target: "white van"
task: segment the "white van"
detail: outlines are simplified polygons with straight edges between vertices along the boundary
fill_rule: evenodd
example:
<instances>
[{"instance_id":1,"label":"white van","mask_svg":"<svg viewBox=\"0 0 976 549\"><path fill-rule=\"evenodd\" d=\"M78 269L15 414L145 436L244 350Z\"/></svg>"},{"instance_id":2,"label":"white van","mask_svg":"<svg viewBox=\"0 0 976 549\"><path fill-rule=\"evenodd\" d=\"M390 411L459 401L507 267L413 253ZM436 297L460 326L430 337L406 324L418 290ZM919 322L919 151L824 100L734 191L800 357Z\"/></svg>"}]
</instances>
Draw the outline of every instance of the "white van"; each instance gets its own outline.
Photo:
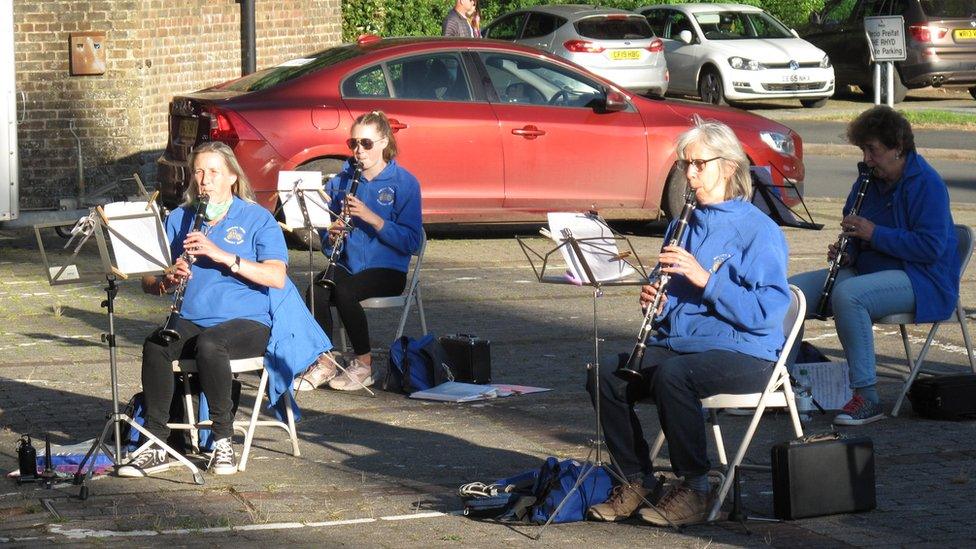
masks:
<instances>
[{"instance_id":1,"label":"white van","mask_svg":"<svg viewBox=\"0 0 976 549\"><path fill-rule=\"evenodd\" d=\"M18 218L18 178L19 172L17 142L17 108L14 57L14 33L12 0L0 0L0 99L0 149L0 220L10 220Z\"/></svg>"}]
</instances>

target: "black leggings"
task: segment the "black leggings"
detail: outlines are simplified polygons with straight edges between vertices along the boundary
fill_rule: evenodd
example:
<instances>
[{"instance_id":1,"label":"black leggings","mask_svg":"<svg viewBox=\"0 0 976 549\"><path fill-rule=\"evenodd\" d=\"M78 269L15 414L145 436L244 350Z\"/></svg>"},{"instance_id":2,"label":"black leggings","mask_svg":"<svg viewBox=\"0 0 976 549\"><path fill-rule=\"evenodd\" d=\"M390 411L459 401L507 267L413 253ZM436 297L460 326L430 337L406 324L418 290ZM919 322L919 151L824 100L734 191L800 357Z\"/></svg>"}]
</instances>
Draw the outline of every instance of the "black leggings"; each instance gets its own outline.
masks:
<instances>
[{"instance_id":1,"label":"black leggings","mask_svg":"<svg viewBox=\"0 0 976 549\"><path fill-rule=\"evenodd\" d=\"M335 283L334 290L317 284L314 293L313 314L325 333L333 341L333 321L330 305L335 306L356 354L363 355L371 351L367 317L359 301L375 297L399 296L406 286L406 273L393 269L379 268L367 269L353 275L342 267L333 269L335 273L332 279ZM325 276L324 270L315 279L320 280ZM308 300L308 289L306 289L306 303Z\"/></svg>"},{"instance_id":2,"label":"black leggings","mask_svg":"<svg viewBox=\"0 0 976 549\"><path fill-rule=\"evenodd\" d=\"M166 425L174 392L174 380L172 361L181 358L192 358L196 361L201 388L207 398L214 440L231 437L233 433L232 373L230 367L230 360L264 356L270 336L270 327L252 320L238 319L227 321L209 328L204 328L180 318L175 329L182 336L179 340L168 343L159 337L158 329L144 341L142 367L142 382L146 408L146 429L165 442L169 435L169 429Z\"/></svg>"}]
</instances>

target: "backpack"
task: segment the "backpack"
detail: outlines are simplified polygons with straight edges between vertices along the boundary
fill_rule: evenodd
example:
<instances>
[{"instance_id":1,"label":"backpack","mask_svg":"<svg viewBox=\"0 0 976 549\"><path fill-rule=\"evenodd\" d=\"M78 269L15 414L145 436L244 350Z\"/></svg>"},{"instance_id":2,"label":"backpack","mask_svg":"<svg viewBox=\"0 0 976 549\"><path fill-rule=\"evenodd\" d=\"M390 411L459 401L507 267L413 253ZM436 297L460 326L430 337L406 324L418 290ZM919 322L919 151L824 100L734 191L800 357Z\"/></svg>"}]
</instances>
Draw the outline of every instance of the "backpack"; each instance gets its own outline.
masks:
<instances>
[{"instance_id":1,"label":"backpack","mask_svg":"<svg viewBox=\"0 0 976 549\"><path fill-rule=\"evenodd\" d=\"M458 489L464 504L464 514L471 517L494 518L504 521L525 521L538 524L546 523L576 483L580 476L591 468L595 468L573 493L551 522L558 523L581 521L585 519L588 507L607 501L613 484L606 468L567 459L562 461L549 456L540 468L527 471L516 476L498 480L489 485L478 483L469 483Z\"/></svg>"},{"instance_id":2,"label":"backpack","mask_svg":"<svg viewBox=\"0 0 976 549\"><path fill-rule=\"evenodd\" d=\"M417 339L403 336L393 342L390 349L388 371L383 386L385 390L408 394L433 387L447 381L453 381L454 377L444 349L432 333Z\"/></svg>"}]
</instances>

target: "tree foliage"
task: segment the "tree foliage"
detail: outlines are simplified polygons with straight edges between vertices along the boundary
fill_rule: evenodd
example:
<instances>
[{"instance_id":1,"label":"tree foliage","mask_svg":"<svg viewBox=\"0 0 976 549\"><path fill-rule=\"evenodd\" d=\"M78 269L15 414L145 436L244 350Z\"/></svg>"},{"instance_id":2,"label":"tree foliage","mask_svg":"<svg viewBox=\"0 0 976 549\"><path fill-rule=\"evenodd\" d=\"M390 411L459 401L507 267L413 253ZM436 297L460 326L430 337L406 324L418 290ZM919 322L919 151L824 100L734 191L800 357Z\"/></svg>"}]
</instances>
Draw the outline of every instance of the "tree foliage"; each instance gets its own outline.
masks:
<instances>
[{"instance_id":1,"label":"tree foliage","mask_svg":"<svg viewBox=\"0 0 976 549\"><path fill-rule=\"evenodd\" d=\"M454 4L452 0L342 0L343 40L347 42L355 40L361 34L370 33L385 37L400 36L436 36L440 34L443 19ZM499 15L534 5L563 3L590 4L632 10L649 5L679 3L679 0L559 0L547 2L542 0L485 0L479 3L482 10L482 22L483 26ZM759 6L783 21L786 25L794 28L803 25L808 19L810 12L823 8L824 0L738 0L739 3Z\"/></svg>"}]
</instances>

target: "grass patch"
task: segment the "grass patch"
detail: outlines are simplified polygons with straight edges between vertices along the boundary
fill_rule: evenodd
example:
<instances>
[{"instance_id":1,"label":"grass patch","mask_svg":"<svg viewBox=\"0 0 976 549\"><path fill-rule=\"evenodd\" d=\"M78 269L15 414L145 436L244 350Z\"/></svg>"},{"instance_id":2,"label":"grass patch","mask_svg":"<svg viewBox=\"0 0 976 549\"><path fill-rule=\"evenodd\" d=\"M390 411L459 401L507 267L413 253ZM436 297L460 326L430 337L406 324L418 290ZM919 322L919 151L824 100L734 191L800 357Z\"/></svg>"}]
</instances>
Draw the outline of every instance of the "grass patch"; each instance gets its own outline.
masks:
<instances>
[{"instance_id":1,"label":"grass patch","mask_svg":"<svg viewBox=\"0 0 976 549\"><path fill-rule=\"evenodd\" d=\"M904 110L896 109L911 123L914 129L951 129L976 130L976 114L963 113L934 109L920 109ZM831 113L810 117L811 120L850 122L856 116L849 113Z\"/></svg>"}]
</instances>

